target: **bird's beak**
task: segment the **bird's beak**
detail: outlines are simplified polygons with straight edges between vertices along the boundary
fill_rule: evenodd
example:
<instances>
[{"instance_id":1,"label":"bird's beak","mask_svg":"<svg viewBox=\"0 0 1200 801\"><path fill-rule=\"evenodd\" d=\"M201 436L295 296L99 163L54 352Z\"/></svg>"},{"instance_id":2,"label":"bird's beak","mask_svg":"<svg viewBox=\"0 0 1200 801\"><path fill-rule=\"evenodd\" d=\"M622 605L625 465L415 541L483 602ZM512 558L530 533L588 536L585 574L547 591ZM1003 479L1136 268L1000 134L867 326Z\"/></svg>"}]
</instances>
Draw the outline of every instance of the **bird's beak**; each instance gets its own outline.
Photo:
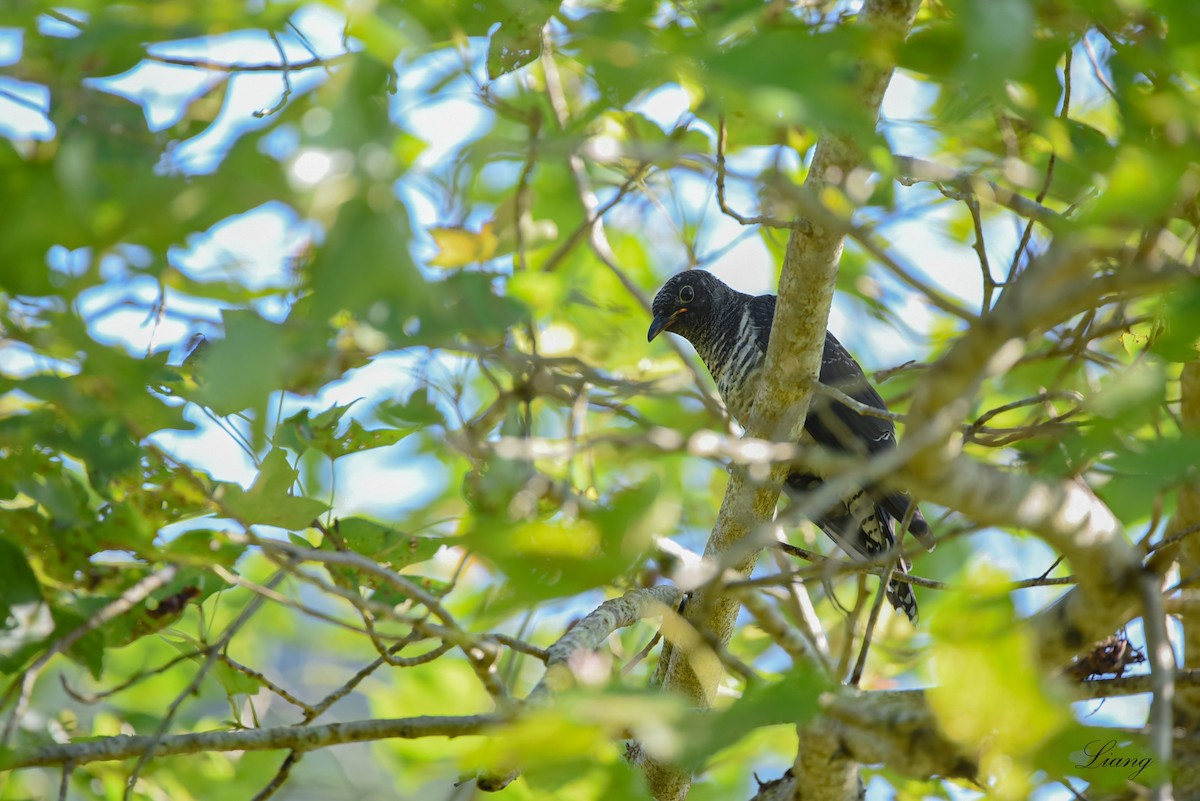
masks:
<instances>
[{"instance_id":1,"label":"bird's beak","mask_svg":"<svg viewBox=\"0 0 1200 801\"><path fill-rule=\"evenodd\" d=\"M669 329L675 318L687 309L682 307L669 315L656 315L648 331L647 340L652 341L662 332Z\"/></svg>"}]
</instances>

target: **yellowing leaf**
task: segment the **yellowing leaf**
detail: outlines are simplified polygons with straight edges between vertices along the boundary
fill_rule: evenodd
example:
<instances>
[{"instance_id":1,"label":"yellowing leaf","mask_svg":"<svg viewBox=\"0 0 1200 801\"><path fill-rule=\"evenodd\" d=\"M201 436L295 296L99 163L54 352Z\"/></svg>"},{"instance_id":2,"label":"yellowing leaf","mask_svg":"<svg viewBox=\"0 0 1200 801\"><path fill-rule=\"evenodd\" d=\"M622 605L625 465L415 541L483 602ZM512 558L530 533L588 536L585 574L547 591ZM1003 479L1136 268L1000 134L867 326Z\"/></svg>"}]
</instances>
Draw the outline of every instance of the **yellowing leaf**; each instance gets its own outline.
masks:
<instances>
[{"instance_id":1,"label":"yellowing leaf","mask_svg":"<svg viewBox=\"0 0 1200 801\"><path fill-rule=\"evenodd\" d=\"M454 269L488 260L496 254L498 242L493 223L489 222L482 226L479 232L473 232L463 227L448 227L432 228L429 232L438 248L438 254L428 263L432 266Z\"/></svg>"}]
</instances>

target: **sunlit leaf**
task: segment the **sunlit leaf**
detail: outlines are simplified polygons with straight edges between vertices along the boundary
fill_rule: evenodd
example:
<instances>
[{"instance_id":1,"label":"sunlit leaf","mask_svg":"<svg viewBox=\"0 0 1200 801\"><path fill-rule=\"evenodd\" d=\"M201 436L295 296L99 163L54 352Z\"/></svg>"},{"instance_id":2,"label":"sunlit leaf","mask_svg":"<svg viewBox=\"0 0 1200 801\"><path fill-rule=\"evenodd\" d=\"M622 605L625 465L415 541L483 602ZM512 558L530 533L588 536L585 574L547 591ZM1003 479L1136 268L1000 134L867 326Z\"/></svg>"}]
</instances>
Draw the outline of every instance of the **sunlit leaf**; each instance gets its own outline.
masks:
<instances>
[{"instance_id":1,"label":"sunlit leaf","mask_svg":"<svg viewBox=\"0 0 1200 801\"><path fill-rule=\"evenodd\" d=\"M310 447L332 458L336 458L365 450L395 444L411 432L403 429L367 429L355 419L351 419L344 431L338 433L343 416L350 406L334 406L314 416L307 408L284 420L276 434L277 445L301 452Z\"/></svg>"},{"instance_id":2,"label":"sunlit leaf","mask_svg":"<svg viewBox=\"0 0 1200 801\"><path fill-rule=\"evenodd\" d=\"M429 232L439 252L429 261L429 265L447 268L458 268L487 261L495 255L499 241L494 232L494 224L486 223L478 232L459 227L432 228Z\"/></svg>"},{"instance_id":3,"label":"sunlit leaf","mask_svg":"<svg viewBox=\"0 0 1200 801\"><path fill-rule=\"evenodd\" d=\"M328 505L322 501L293 495L291 490L299 473L289 462L286 452L281 449L274 449L264 459L259 474L251 487L247 491L235 484L224 484L219 488L216 496L219 503L243 523L272 525L290 529L306 529L320 514L328 509Z\"/></svg>"}]
</instances>

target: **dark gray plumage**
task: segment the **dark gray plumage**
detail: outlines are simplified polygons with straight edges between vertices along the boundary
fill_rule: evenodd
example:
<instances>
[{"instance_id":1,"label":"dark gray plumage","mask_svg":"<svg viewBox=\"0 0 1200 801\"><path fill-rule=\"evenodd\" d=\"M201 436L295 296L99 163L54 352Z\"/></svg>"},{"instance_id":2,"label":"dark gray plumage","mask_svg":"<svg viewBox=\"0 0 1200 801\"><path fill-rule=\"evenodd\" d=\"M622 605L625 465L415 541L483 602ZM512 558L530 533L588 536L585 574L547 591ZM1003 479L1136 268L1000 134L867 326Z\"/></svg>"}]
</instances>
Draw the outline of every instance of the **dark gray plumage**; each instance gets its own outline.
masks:
<instances>
[{"instance_id":1,"label":"dark gray plumage","mask_svg":"<svg viewBox=\"0 0 1200 801\"><path fill-rule=\"evenodd\" d=\"M751 296L734 290L706 271L694 270L674 275L658 292L652 304L654 319L647 336L650 341L665 330L689 339L709 370L731 415L743 424L747 423L765 358L776 304L775 295ZM895 543L893 521L903 521L912 506L908 529L930 550L935 545L929 525L907 492L869 486L848 496L814 521L843 550L853 557L870 558L890 549ZM847 406L824 395L815 396L804 429L816 443L835 450L868 456L896 446L895 426L890 419L860 415ZM861 367L831 332L826 334L819 381L838 389L863 404L885 411L887 405L868 381ZM887 590L888 600L915 624L919 613L911 585L893 580ZM822 484L821 476L796 472L788 476L784 490L795 500ZM896 568L906 573L911 565L902 559Z\"/></svg>"}]
</instances>

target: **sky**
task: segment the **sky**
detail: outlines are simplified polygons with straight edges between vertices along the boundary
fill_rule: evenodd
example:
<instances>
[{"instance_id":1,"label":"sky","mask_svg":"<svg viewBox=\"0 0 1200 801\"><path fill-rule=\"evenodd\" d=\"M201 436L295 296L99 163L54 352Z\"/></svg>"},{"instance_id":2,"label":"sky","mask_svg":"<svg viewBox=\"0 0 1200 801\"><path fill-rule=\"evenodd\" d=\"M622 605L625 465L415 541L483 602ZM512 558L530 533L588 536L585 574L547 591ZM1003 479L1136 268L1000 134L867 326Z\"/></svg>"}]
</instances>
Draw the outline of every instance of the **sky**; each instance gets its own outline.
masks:
<instances>
[{"instance_id":1,"label":"sky","mask_svg":"<svg viewBox=\"0 0 1200 801\"><path fill-rule=\"evenodd\" d=\"M290 257L302 250L315 229L282 203L270 203L229 219L183 243L170 254L175 264L194 278L233 277L254 288L288 287ZM458 59L436 54L410 65L401 76L390 107L394 121L428 141L417 166L433 168L489 128L492 112L480 105L466 80L452 81L432 93L428 86ZM160 289L152 281L124 280L99 288L81 300L80 307L98 340L120 344L135 352L171 348L177 361L192 333L219 336L220 305L174 295L168 304L175 313L155 327L140 310L124 308L103 312L122 298L151 303ZM387 516L422 503L444 476L444 467L403 444L338 460L336 513ZM975 253L942 233L952 207L947 202L915 216L902 216L882 229L898 257L934 285L976 307L982 285ZM162 167L194 174L214 170L235 137L268 123L255 113L275 107L284 88L279 74L267 72L232 76L221 112L206 132L175 147ZM716 209L708 182L686 175L679 179L680 196L690 220L702 219L710 249L738 242L709 266L712 271L735 288L756 294L774 291L778 267L758 236L742 236L743 228ZM853 301L836 298L829 325L871 370L921 357L932 316L922 300L885 275L880 280L885 295L901 304L911 335L882 325L863 325L863 315ZM220 77L210 72L144 61L127 73L93 82L97 89L125 97L142 106L149 126L156 131L176 123L188 102ZM158 443L219 479L250 483L255 473L252 462L203 411L193 407L187 412L197 431L159 433ZM934 144L922 122L929 115L933 91L909 74L898 72L882 103L883 128L896 153L931 156ZM285 415L304 407L319 409L388 391L403 395L412 385L413 355L387 354L329 386L314 399L286 398ZM44 112L50 102L47 89L0 76L0 135L15 140L52 138L55 132ZM259 31L153 46L154 53L244 63L277 61L276 44ZM1032 565L1049 565L1054 555L1038 541L986 535L977 536L977 558L1020 576L1030 575ZM446 223L436 200L414 183L396 187L413 220L417 260L428 259L436 251L425 230ZM300 9L293 20L319 54L341 52L341 20L331 9L315 5ZM641 96L634 108L667 130L689 117L690 96L678 85L667 85ZM300 151L284 131L270 140L276 155L288 159L295 180L318 184L331 168L330 154L314 150ZM1075 109L1101 102L1103 93L1082 57L1074 60ZM1146 699L1111 699L1093 720L1114 722L1145 717ZM1015 248L1018 234L1009 219L989 219L986 231L990 246L1001 256ZM20 31L0 28L0 66L19 61L22 45ZM25 374L40 367L21 351L0 348L0 370ZM925 208L937 195L929 187L899 188L900 207ZM731 171L754 171L770 154L750 150L730 158ZM323 82L324 71L313 69L291 75L294 97ZM745 186L730 184L730 203L744 210L753 210L755 199ZM296 36L280 37L289 59L302 60L311 55ZM681 253L665 250L660 268L663 278L686 265ZM69 269L76 255L59 248L48 259L57 269ZM278 320L287 312L280 300L268 300L257 310ZM72 36L70 27L46 20L44 33ZM1046 599L1031 593L1021 599L1027 611ZM479 63L486 44L476 40L472 50ZM668 220L647 222L667 230ZM1043 801L1070 796L1048 793ZM307 118L306 126L329 122Z\"/></svg>"}]
</instances>

